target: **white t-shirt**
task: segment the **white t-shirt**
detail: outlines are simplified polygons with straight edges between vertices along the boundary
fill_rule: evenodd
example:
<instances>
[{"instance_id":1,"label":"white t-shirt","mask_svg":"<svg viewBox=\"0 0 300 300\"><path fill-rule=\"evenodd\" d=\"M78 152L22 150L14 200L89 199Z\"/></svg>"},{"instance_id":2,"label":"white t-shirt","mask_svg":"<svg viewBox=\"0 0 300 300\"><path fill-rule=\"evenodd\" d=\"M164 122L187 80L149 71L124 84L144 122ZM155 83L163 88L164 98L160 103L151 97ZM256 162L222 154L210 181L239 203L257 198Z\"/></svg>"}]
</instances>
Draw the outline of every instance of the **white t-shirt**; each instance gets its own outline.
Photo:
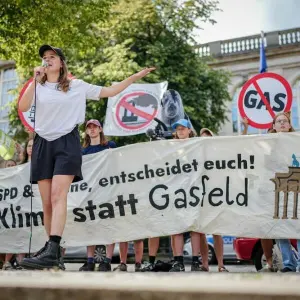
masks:
<instances>
[{"instance_id":1,"label":"white t-shirt","mask_svg":"<svg viewBox=\"0 0 300 300\"><path fill-rule=\"evenodd\" d=\"M57 83L45 82L44 86L38 83L36 91L36 107L35 130L38 135L49 141L55 140L71 132L77 124L83 123L85 119L86 105L86 99L99 100L99 97L102 87L90 84L78 79L72 79L70 85L70 90L67 92L57 90Z\"/></svg>"}]
</instances>

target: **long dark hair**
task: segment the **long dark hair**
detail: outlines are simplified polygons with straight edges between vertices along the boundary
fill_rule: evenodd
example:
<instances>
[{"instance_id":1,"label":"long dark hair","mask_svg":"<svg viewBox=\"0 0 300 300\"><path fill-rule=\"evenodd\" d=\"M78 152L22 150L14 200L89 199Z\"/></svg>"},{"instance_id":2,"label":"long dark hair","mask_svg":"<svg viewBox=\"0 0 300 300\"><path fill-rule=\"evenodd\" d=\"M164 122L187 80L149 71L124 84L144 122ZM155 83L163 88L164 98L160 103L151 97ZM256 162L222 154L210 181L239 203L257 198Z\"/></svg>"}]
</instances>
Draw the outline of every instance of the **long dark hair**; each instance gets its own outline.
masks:
<instances>
[{"instance_id":1,"label":"long dark hair","mask_svg":"<svg viewBox=\"0 0 300 300\"><path fill-rule=\"evenodd\" d=\"M90 146L91 142L91 140L90 136L86 133L85 134L83 145L83 148L85 148L89 146ZM100 133L100 145L103 146L104 146L108 144L108 142L102 130Z\"/></svg>"},{"instance_id":2,"label":"long dark hair","mask_svg":"<svg viewBox=\"0 0 300 300\"><path fill-rule=\"evenodd\" d=\"M62 66L60 69L60 76L59 74L57 89L62 91L67 93L70 87L70 83L71 81L68 77L68 71L67 66L63 60L61 60L62 64ZM42 79L41 78L41 82L42 86L46 81L47 79L47 75L45 73Z\"/></svg>"},{"instance_id":3,"label":"long dark hair","mask_svg":"<svg viewBox=\"0 0 300 300\"><path fill-rule=\"evenodd\" d=\"M29 157L27 151L27 147L30 141L33 141L33 138L29 138L26 143L25 146L23 153L23 159L21 163L22 164L27 163L29 159Z\"/></svg>"}]
</instances>

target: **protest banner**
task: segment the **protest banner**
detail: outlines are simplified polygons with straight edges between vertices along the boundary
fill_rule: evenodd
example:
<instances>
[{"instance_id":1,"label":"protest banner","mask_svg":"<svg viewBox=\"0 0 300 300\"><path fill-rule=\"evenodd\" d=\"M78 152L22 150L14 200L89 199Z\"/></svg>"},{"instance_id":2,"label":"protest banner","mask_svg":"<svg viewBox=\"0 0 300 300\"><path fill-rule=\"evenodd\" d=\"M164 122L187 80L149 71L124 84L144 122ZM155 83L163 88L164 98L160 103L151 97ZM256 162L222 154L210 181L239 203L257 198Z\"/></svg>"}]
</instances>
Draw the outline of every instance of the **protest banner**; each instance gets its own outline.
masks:
<instances>
[{"instance_id":1,"label":"protest banner","mask_svg":"<svg viewBox=\"0 0 300 300\"><path fill-rule=\"evenodd\" d=\"M83 181L71 185L68 197L68 210L66 226L63 237L66 247L75 246L110 244L114 242L127 241L192 231L233 236L268 238L300 238L300 230L298 196L300 190L299 143L300 133L282 133L259 136L194 138L186 140L164 140L155 142L141 143L101 152L83 157ZM0 253L27 252L30 233L30 204L29 163L10 168L0 170ZM43 214L40 196L36 185L34 185L33 198L33 250L42 247L46 237L42 223Z\"/></svg>"}]
</instances>

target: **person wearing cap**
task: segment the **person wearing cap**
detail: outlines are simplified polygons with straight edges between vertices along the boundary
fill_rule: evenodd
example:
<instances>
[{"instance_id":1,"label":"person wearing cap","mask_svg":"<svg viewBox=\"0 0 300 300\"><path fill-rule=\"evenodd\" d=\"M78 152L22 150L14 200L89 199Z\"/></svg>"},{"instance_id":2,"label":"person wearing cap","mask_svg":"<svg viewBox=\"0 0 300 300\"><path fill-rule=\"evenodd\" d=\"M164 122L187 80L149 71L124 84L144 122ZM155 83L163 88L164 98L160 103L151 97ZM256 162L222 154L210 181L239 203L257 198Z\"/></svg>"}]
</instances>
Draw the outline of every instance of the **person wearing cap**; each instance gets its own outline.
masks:
<instances>
[{"instance_id":1,"label":"person wearing cap","mask_svg":"<svg viewBox=\"0 0 300 300\"><path fill-rule=\"evenodd\" d=\"M183 233L179 233L181 234L176 234L171 236L173 254L174 258L174 262L171 269L170 268L170 272L184 272L185 270L183 259L184 238ZM172 125L172 128L175 132L174 138L182 140L190 138L195 136L195 134L192 129L191 122L190 124L189 120L183 119L181 119Z\"/></svg>"},{"instance_id":2,"label":"person wearing cap","mask_svg":"<svg viewBox=\"0 0 300 300\"><path fill-rule=\"evenodd\" d=\"M172 239L172 246L174 254L174 260L175 262L171 268L170 272L179 272L185 270L183 262L183 249L184 241L183 234L179 234L171 237ZM148 238L149 257L149 261L142 270L142 272L152 272L156 270L156 266L155 263L156 257L159 247L160 237ZM185 139L190 137L194 137L195 135L192 129L191 123L185 119L181 119L172 125L172 128L175 132L174 139ZM173 248L173 244L174 238L176 241L176 248Z\"/></svg>"},{"instance_id":3,"label":"person wearing cap","mask_svg":"<svg viewBox=\"0 0 300 300\"><path fill-rule=\"evenodd\" d=\"M109 87L103 87L87 83L81 80L68 77L66 58L61 49L47 45L42 45L39 50L39 54L43 61L43 66L34 67L34 81L26 90L19 102L19 109L23 112L28 111L35 103L35 130L36 134L33 147L31 166L32 173L31 182L38 182L40 192L42 200L44 217L44 226L49 239L43 248L30 258L25 258L21 264L24 268L39 269L59 267L60 249L60 243L66 222L67 208L67 196L71 183L83 179L81 169L82 157L78 125L84 122L86 107L86 99L97 100L117 95L137 80L142 78L156 68L146 68L121 82Z\"/></svg>"},{"instance_id":4,"label":"person wearing cap","mask_svg":"<svg viewBox=\"0 0 300 300\"><path fill-rule=\"evenodd\" d=\"M86 122L86 131L82 152L83 155L91 154L100 152L101 151L108 149L117 148L116 142L112 141L108 141L105 136L103 130L102 124L97 120L96 119L92 119Z\"/></svg>"},{"instance_id":5,"label":"person wearing cap","mask_svg":"<svg viewBox=\"0 0 300 300\"><path fill-rule=\"evenodd\" d=\"M117 147L115 142L106 140L101 123L97 120L93 119L86 122L86 135L85 135L82 153L85 155L99 152L108 149ZM115 244L111 244L106 246L106 256L99 264L98 271L105 272L111 271L111 262L114 250ZM128 242L120 242L119 246L120 250L120 265L115 268L114 271L127 271L127 266L126 264L128 248ZM87 246L87 261L78 271L94 271L95 267L94 254L95 250L95 246ZM140 271L141 267L141 263L143 254L143 240L139 240L134 242L135 254L136 261L135 266L135 272Z\"/></svg>"},{"instance_id":6,"label":"person wearing cap","mask_svg":"<svg viewBox=\"0 0 300 300\"><path fill-rule=\"evenodd\" d=\"M210 129L206 128L202 128L200 131L200 137L212 137L213 135L213 133Z\"/></svg>"},{"instance_id":7,"label":"person wearing cap","mask_svg":"<svg viewBox=\"0 0 300 300\"><path fill-rule=\"evenodd\" d=\"M184 139L192 137L195 137L196 135L192 129L192 126L189 120L185 119L181 119L172 125L172 128L175 132L175 139Z\"/></svg>"},{"instance_id":8,"label":"person wearing cap","mask_svg":"<svg viewBox=\"0 0 300 300\"><path fill-rule=\"evenodd\" d=\"M201 256L202 264L203 265L199 266L200 271L209 271L209 267L208 258L209 250L207 242L206 235L202 233L198 233L194 232L192 235L191 242L194 247L192 246L194 250L193 256L198 254L200 250ZM214 247L218 264L218 271L221 272L228 272L228 271L225 267L223 262L224 244L222 236L218 235L213 235L214 243ZM213 137L214 135L212 131L210 129L206 128L202 128L200 131L200 137Z\"/></svg>"},{"instance_id":9,"label":"person wearing cap","mask_svg":"<svg viewBox=\"0 0 300 300\"><path fill-rule=\"evenodd\" d=\"M97 119L92 119L86 122L86 127L83 147L82 154L85 155L97 153L107 149L117 148L116 142L112 141L107 141L107 140L104 134L102 125ZM98 270L104 272L111 271L111 261L113 254L115 244L111 244L106 246L106 255L105 259L100 262ZM87 246L87 260L82 267L80 267L79 271L95 271L95 259L94 261L95 246Z\"/></svg>"}]
</instances>

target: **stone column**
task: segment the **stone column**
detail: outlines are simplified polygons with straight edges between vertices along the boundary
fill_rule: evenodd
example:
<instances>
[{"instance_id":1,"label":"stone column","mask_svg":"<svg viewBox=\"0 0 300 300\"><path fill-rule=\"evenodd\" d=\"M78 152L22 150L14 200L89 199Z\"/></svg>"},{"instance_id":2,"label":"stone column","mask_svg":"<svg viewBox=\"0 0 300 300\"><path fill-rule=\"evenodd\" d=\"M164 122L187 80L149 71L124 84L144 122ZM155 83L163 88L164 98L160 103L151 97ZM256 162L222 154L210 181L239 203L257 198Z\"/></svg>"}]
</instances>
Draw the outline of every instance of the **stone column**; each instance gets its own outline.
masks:
<instances>
[{"instance_id":1,"label":"stone column","mask_svg":"<svg viewBox=\"0 0 300 300\"><path fill-rule=\"evenodd\" d=\"M275 219L279 219L279 197L280 195L279 190L278 192L276 188L275 193L275 205L274 214L273 218Z\"/></svg>"},{"instance_id":2,"label":"stone column","mask_svg":"<svg viewBox=\"0 0 300 300\"><path fill-rule=\"evenodd\" d=\"M297 215L298 205L298 191L294 191L294 200L293 211L293 215L292 219L298 219Z\"/></svg>"},{"instance_id":3,"label":"stone column","mask_svg":"<svg viewBox=\"0 0 300 300\"><path fill-rule=\"evenodd\" d=\"M284 206L282 219L288 219L287 215L288 201L288 194L289 196L288 191L289 190L285 190L284 193Z\"/></svg>"}]
</instances>

